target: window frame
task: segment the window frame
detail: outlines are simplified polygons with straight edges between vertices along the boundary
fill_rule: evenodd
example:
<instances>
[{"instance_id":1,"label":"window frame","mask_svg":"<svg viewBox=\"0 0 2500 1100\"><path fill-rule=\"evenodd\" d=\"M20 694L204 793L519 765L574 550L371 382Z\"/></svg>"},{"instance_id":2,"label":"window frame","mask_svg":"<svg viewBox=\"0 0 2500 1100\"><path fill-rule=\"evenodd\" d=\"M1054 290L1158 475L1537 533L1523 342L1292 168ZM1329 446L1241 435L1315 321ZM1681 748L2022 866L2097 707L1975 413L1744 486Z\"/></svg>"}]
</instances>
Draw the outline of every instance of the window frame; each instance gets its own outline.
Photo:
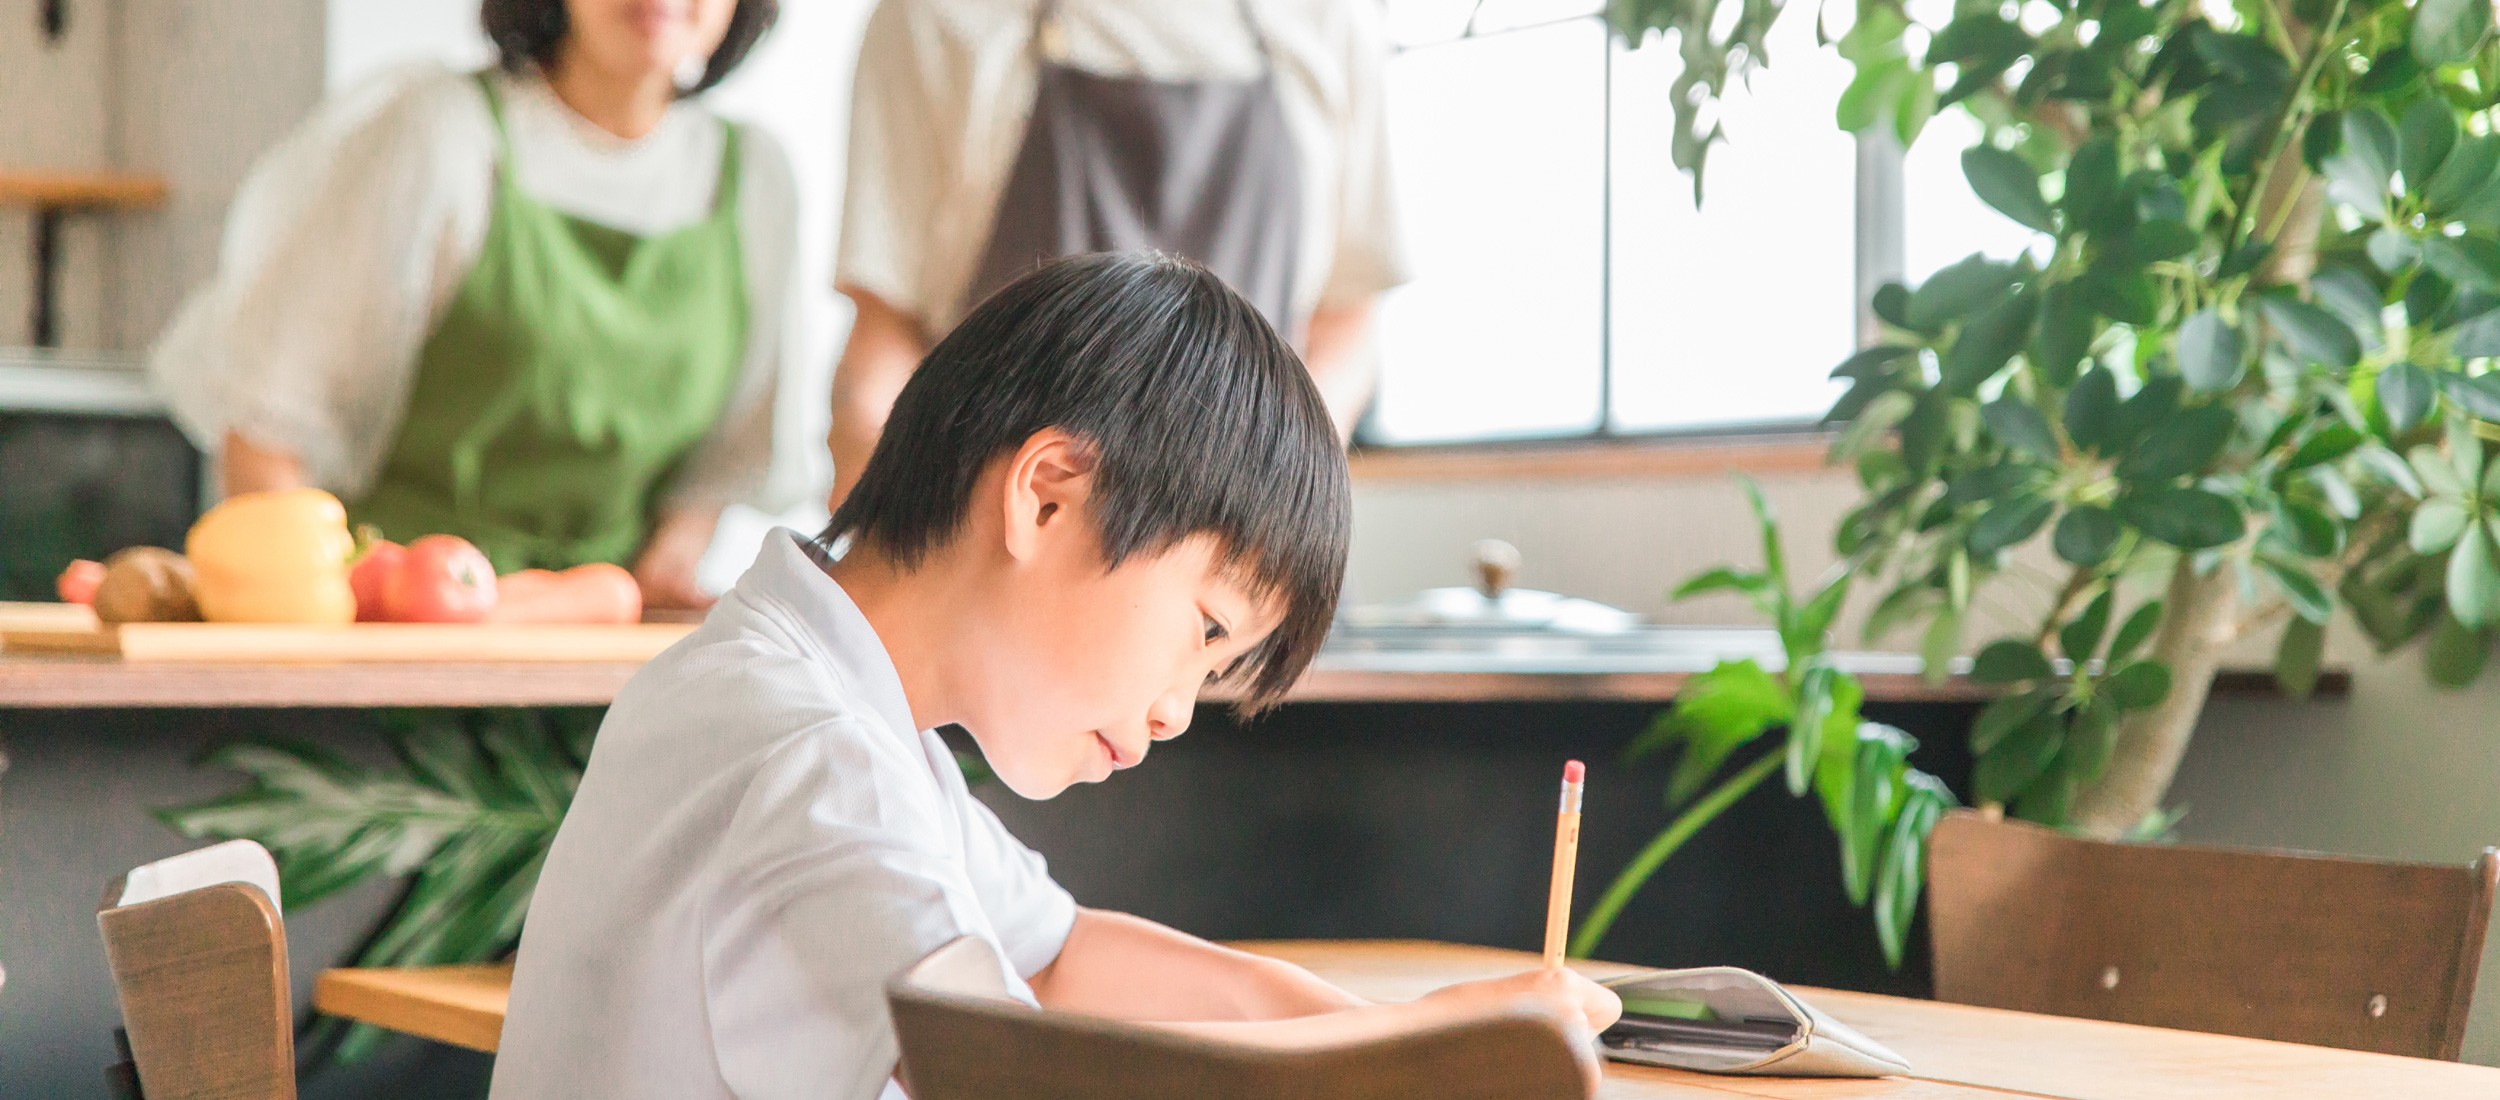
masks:
<instances>
[{"instance_id":1,"label":"window frame","mask_svg":"<svg viewBox=\"0 0 2500 1100\"><path fill-rule=\"evenodd\" d=\"M1819 448L1832 434L1820 421L1806 418L1657 429L1620 428L1615 403L1614 325L1615 69L1618 43L1609 28L1602 77L1605 87L1601 184L1599 418L1589 430L1402 442L1381 440L1377 430L1377 385L1351 437L1355 475L1368 479L1423 480L1484 476L1620 476L1626 473L1672 474L1737 470L1784 473L1798 469L1797 455L1804 448ZM1906 213L1902 147L1887 130L1855 134L1852 294L1856 348L1870 346L1880 333L1870 302L1877 288L1904 277L1906 266ZM1483 38L1605 17L1601 11L1479 31L1472 22L1454 38L1392 47L1391 56Z\"/></svg>"}]
</instances>

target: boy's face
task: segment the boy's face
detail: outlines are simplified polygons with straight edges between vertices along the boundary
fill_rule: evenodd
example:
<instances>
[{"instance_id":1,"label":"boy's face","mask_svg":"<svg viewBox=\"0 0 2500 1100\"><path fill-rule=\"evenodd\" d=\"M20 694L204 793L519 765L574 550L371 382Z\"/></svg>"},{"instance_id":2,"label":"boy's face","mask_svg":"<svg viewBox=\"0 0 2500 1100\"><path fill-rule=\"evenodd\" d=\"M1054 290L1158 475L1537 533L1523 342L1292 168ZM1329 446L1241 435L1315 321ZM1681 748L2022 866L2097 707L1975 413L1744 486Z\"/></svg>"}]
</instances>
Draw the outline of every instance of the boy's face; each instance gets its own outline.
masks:
<instances>
[{"instance_id":1,"label":"boy's face","mask_svg":"<svg viewBox=\"0 0 2500 1100\"><path fill-rule=\"evenodd\" d=\"M1031 585L1000 609L998 644L980 665L986 673L964 722L1002 782L1027 799L1049 799L1076 782L1098 782L1143 760L1154 742L1178 736L1188 728L1200 692L1233 671L1279 622L1276 609L1253 600L1238 582L1219 573L1212 539L1193 538L1158 556L1133 558L1106 572L1088 521L1072 514L1068 526L1085 534L1037 565Z\"/></svg>"},{"instance_id":2,"label":"boy's face","mask_svg":"<svg viewBox=\"0 0 2500 1100\"><path fill-rule=\"evenodd\" d=\"M1097 782L1144 759L1153 742L1179 736L1189 725L1199 693L1234 670L1280 622L1281 604L1252 598L1242 583L1219 567L1219 547L1212 537L1190 537L1157 555L1133 555L1118 568L1107 571L1095 525L1086 510L1091 464L1072 440L1045 432L983 483L1002 523L998 571L982 586L981 630L960 642L980 651L953 655L949 663L966 674L952 686L962 722L1002 781L1024 798L1048 799L1077 782Z\"/></svg>"}]
</instances>

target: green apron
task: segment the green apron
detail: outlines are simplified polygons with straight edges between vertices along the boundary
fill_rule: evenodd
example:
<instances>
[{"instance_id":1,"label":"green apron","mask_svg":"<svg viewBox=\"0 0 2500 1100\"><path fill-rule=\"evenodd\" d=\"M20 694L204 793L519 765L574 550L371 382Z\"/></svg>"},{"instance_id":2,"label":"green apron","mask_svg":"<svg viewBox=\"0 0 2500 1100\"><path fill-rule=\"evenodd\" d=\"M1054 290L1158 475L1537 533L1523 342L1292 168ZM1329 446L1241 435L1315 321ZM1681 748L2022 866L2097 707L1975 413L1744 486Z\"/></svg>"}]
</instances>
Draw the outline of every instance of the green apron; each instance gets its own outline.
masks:
<instances>
[{"instance_id":1,"label":"green apron","mask_svg":"<svg viewBox=\"0 0 2500 1100\"><path fill-rule=\"evenodd\" d=\"M349 509L356 522L373 524L395 542L447 531L483 549L500 572L606 562L629 565L649 534L654 493L715 424L736 382L746 347L747 303L736 212L740 162L738 129L727 127L713 208L701 223L648 239L556 211L520 191L500 97L483 74L479 76L501 145L484 248L421 352L403 420L372 489Z\"/></svg>"}]
</instances>

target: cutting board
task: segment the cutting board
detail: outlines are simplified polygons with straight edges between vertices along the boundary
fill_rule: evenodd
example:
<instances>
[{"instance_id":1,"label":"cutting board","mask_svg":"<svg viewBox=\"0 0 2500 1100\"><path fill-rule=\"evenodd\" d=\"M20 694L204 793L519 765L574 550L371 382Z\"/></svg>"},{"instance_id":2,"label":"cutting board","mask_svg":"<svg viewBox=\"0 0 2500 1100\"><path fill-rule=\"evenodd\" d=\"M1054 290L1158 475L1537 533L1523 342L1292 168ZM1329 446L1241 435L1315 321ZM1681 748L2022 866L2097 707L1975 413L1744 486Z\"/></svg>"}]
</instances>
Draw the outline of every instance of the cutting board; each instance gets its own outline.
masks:
<instances>
[{"instance_id":1,"label":"cutting board","mask_svg":"<svg viewBox=\"0 0 2500 1100\"><path fill-rule=\"evenodd\" d=\"M64 603L0 601L0 633L35 632L91 632L98 628L98 622L91 608L84 605Z\"/></svg>"},{"instance_id":2,"label":"cutting board","mask_svg":"<svg viewBox=\"0 0 2500 1100\"><path fill-rule=\"evenodd\" d=\"M116 657L132 662L327 663L352 662L556 662L639 663L648 660L695 629L691 623L616 625L358 624L339 626L221 623L136 623L107 626L66 611L31 611L64 605L0 604L0 650L13 655L35 654Z\"/></svg>"}]
</instances>

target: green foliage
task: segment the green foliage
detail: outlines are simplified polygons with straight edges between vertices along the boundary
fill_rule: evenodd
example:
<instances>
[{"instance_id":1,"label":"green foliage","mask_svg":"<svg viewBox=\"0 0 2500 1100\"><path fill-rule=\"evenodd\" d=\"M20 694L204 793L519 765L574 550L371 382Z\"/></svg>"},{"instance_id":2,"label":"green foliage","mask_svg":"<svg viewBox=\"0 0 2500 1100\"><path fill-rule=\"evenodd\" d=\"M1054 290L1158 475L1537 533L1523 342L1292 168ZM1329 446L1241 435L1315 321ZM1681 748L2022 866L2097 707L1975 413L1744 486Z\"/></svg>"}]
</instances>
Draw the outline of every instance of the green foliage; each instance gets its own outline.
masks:
<instances>
[{"instance_id":1,"label":"green foliage","mask_svg":"<svg viewBox=\"0 0 2500 1100\"><path fill-rule=\"evenodd\" d=\"M273 742L238 742L212 750L201 762L234 769L252 781L236 793L156 815L188 838L258 840L277 859L284 905L297 909L378 875L414 875L405 893L353 958L354 966L411 966L491 961L510 953L545 855L579 780L599 715L594 711L393 712L384 719L390 742L402 766L396 773L359 768L317 748ZM370 1050L382 1033L362 1025L342 1036L333 1022L310 1044L351 1062Z\"/></svg>"},{"instance_id":2,"label":"green foliage","mask_svg":"<svg viewBox=\"0 0 2500 1100\"><path fill-rule=\"evenodd\" d=\"M2017 564L2041 540L2064 574L2048 581L2037 627L1983 648L1974 674L2011 690L1973 728L1981 798L2057 825L2106 767L2117 729L2168 699L2173 662L2205 641L2159 630L2164 602L2132 577L2168 574L2176 585L2223 570L2242 630L2282 624L2276 675L2295 694L2314 685L2325 624L2341 607L2382 651L2425 641L2434 679L2452 685L2477 676L2500 624L2500 469L2485 444L2500 428L2500 49L2488 0L2075 0L2021 9L1957 3L1940 24L1920 26L1897 0L1862 0L1839 48L1858 71L1836 114L1844 128L1914 139L1935 104L1962 106L1984 130L1960 161L1975 195L2038 237L2031 253L2008 262L1974 255L1913 286L1887 285L1873 297L1881 338L1834 373L1851 385L1828 419L1842 427L1836 458L1856 464L1867 498L1841 523L1837 545L1859 579L1888 586L1869 621L1870 636L1918 626L1932 675L1955 653L1980 589L2039 571Z\"/></svg>"},{"instance_id":3,"label":"green foliage","mask_svg":"<svg viewBox=\"0 0 2500 1100\"><path fill-rule=\"evenodd\" d=\"M1782 666L1775 672L1750 659L1724 662L1692 679L1674 702L1625 751L1634 760L1671 750L1678 753L1665 797L1669 807L1682 811L1612 882L1572 939L1571 952L1583 958L1595 950L1617 916L1654 872L1683 842L1770 775L1783 774L1791 795L1816 797L1838 840L1845 888L1853 904L1872 907L1880 944L1890 964L1898 966L1923 882L1925 837L1935 821L1954 800L1941 782L1907 763L1916 741L1901 730L1860 717L1863 687L1831 662L1827 651L1830 625L1849 589L1850 573L1836 570L1801 601L1791 589L1774 516L1754 483L1739 479L1759 522L1765 564L1759 572L1723 567L1701 572L1675 589L1676 599L1714 591L1743 595L1777 628L1784 650ZM1762 752L1734 773L1725 773L1730 758L1776 730L1786 734L1778 747Z\"/></svg>"}]
</instances>

